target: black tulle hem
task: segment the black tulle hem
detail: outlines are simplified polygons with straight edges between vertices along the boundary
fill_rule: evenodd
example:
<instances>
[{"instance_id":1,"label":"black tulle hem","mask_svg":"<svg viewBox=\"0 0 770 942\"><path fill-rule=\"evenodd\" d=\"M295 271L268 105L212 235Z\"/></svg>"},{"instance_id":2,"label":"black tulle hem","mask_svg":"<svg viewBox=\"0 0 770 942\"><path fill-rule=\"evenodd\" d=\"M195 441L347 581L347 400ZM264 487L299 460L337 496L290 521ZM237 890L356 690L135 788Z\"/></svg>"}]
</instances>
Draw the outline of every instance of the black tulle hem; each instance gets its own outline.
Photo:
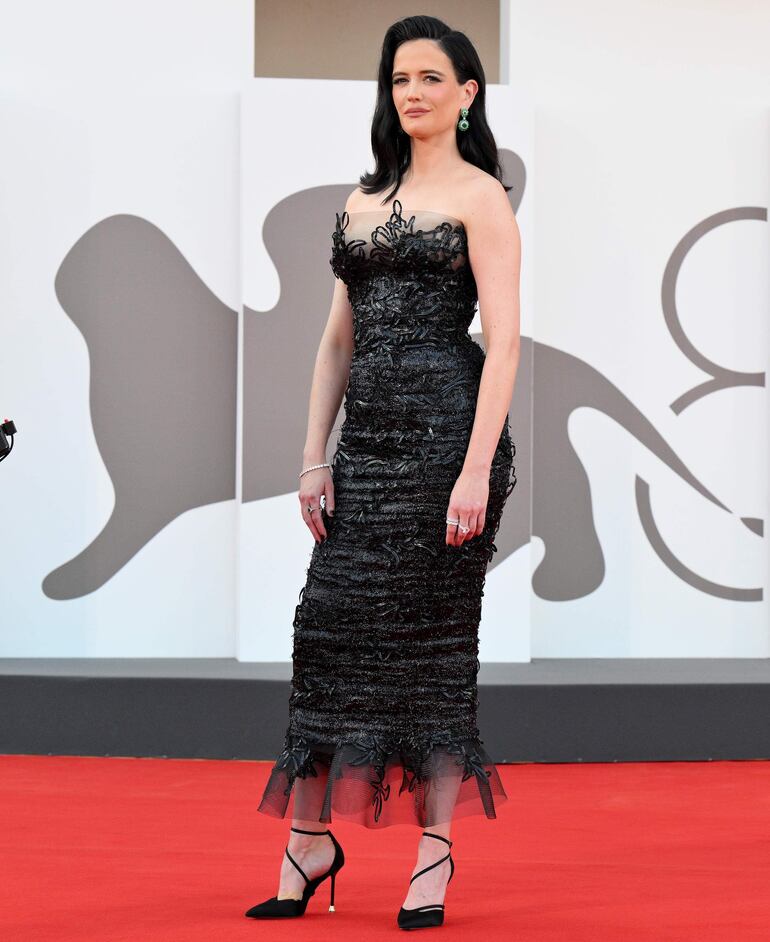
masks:
<instances>
[{"instance_id":1,"label":"black tulle hem","mask_svg":"<svg viewBox=\"0 0 770 942\"><path fill-rule=\"evenodd\" d=\"M387 741L373 735L325 743L294 734L287 734L284 749L272 769L257 810L275 818L288 817L328 824L339 818L371 828L379 828L397 824L411 824L424 828L450 822L456 818L477 814L492 819L497 818L496 809L507 797L497 768L478 737L461 737L445 734L415 740Z\"/></svg>"}]
</instances>

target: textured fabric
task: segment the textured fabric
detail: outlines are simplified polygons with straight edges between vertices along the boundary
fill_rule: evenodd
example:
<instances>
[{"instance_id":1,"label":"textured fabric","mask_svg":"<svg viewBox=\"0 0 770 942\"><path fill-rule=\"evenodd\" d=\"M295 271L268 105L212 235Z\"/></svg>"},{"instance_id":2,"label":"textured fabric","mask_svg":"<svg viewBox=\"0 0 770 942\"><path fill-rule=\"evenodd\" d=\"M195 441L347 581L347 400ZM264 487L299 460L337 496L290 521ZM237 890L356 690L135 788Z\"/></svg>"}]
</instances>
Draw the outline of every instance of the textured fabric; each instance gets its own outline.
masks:
<instances>
[{"instance_id":1,"label":"textured fabric","mask_svg":"<svg viewBox=\"0 0 770 942\"><path fill-rule=\"evenodd\" d=\"M354 349L345 397L345 417L331 463L336 513L323 515L328 538L314 547L293 624L293 679L284 749L273 767L258 810L282 818L294 794L293 817L329 823L335 815L371 828L407 822L424 828L475 812L495 818L495 803L507 799L498 773L479 736L477 717L478 630L485 577L503 507L516 482L508 416L493 457L484 533L457 547L446 545L446 519L450 495L462 467L472 428L485 352L468 334L478 297L463 222L433 211L405 212L397 199L390 210L338 214L332 238L331 269L346 283L354 317Z\"/></svg>"}]
</instances>

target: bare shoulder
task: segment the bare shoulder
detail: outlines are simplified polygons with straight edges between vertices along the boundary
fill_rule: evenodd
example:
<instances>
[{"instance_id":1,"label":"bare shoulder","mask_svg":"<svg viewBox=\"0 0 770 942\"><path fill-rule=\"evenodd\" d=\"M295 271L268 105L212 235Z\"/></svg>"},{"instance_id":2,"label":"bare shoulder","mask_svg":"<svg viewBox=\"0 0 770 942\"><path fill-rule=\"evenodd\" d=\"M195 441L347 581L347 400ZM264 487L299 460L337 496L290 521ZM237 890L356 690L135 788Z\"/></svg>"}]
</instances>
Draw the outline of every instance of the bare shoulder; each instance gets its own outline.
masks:
<instances>
[{"instance_id":1,"label":"bare shoulder","mask_svg":"<svg viewBox=\"0 0 770 942\"><path fill-rule=\"evenodd\" d=\"M356 187L348 196L344 207L346 211L351 212L357 211L359 203L365 196L359 187Z\"/></svg>"},{"instance_id":2,"label":"bare shoulder","mask_svg":"<svg viewBox=\"0 0 770 942\"><path fill-rule=\"evenodd\" d=\"M494 175L474 166L463 188L463 217L467 229L478 228L482 225L484 220L491 222L496 226L507 225L512 228L516 225L515 215L506 191L500 181Z\"/></svg>"},{"instance_id":3,"label":"bare shoulder","mask_svg":"<svg viewBox=\"0 0 770 942\"><path fill-rule=\"evenodd\" d=\"M348 196L345 207L345 210L349 212L363 212L382 209L382 194L367 194L362 191L360 187L356 187Z\"/></svg>"}]
</instances>

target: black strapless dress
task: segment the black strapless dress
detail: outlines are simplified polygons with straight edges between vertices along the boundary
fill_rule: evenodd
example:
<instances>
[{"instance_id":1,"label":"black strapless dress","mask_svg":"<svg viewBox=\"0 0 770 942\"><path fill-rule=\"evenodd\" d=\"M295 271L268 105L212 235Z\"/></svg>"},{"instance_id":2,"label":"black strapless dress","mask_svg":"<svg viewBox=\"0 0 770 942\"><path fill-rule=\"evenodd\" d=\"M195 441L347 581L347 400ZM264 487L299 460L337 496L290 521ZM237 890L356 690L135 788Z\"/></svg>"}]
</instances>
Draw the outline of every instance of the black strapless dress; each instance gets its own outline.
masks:
<instances>
[{"instance_id":1,"label":"black strapless dress","mask_svg":"<svg viewBox=\"0 0 770 942\"><path fill-rule=\"evenodd\" d=\"M462 222L435 211L405 212L395 199L391 209L337 215L330 262L335 275L346 282L354 320L354 349L345 397L345 417L331 463L336 507L334 515L323 514L328 538L314 547L293 624L293 679L284 749L272 768L258 811L284 818L293 793L293 817L327 823L335 816L373 828L412 823L424 828L477 812L495 819L495 805L508 797L477 728L478 630L485 579L504 505L516 482L508 415L492 461L484 532L459 547L445 545L449 497L463 465L473 423L484 352L468 333L477 302L476 285L467 255L467 236Z\"/></svg>"}]
</instances>

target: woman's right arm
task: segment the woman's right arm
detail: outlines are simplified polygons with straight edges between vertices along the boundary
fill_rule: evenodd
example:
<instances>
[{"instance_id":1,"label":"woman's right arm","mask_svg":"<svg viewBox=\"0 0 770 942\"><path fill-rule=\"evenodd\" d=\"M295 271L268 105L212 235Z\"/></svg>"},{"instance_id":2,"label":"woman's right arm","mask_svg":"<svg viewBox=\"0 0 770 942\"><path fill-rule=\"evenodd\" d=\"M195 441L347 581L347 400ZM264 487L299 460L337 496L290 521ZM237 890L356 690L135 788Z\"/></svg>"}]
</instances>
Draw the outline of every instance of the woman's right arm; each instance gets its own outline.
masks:
<instances>
[{"instance_id":1,"label":"woman's right arm","mask_svg":"<svg viewBox=\"0 0 770 942\"><path fill-rule=\"evenodd\" d=\"M353 347L353 316L345 282L336 277L329 317L320 341L314 367L308 413L307 435L303 453L303 468L326 462L326 451L330 433L341 404L348 381ZM320 497L325 494L325 509L328 514L334 512L334 495L331 468L320 468L301 475L299 497L302 515L317 543L327 537L326 530L320 511L309 513L307 507L320 507Z\"/></svg>"}]
</instances>

